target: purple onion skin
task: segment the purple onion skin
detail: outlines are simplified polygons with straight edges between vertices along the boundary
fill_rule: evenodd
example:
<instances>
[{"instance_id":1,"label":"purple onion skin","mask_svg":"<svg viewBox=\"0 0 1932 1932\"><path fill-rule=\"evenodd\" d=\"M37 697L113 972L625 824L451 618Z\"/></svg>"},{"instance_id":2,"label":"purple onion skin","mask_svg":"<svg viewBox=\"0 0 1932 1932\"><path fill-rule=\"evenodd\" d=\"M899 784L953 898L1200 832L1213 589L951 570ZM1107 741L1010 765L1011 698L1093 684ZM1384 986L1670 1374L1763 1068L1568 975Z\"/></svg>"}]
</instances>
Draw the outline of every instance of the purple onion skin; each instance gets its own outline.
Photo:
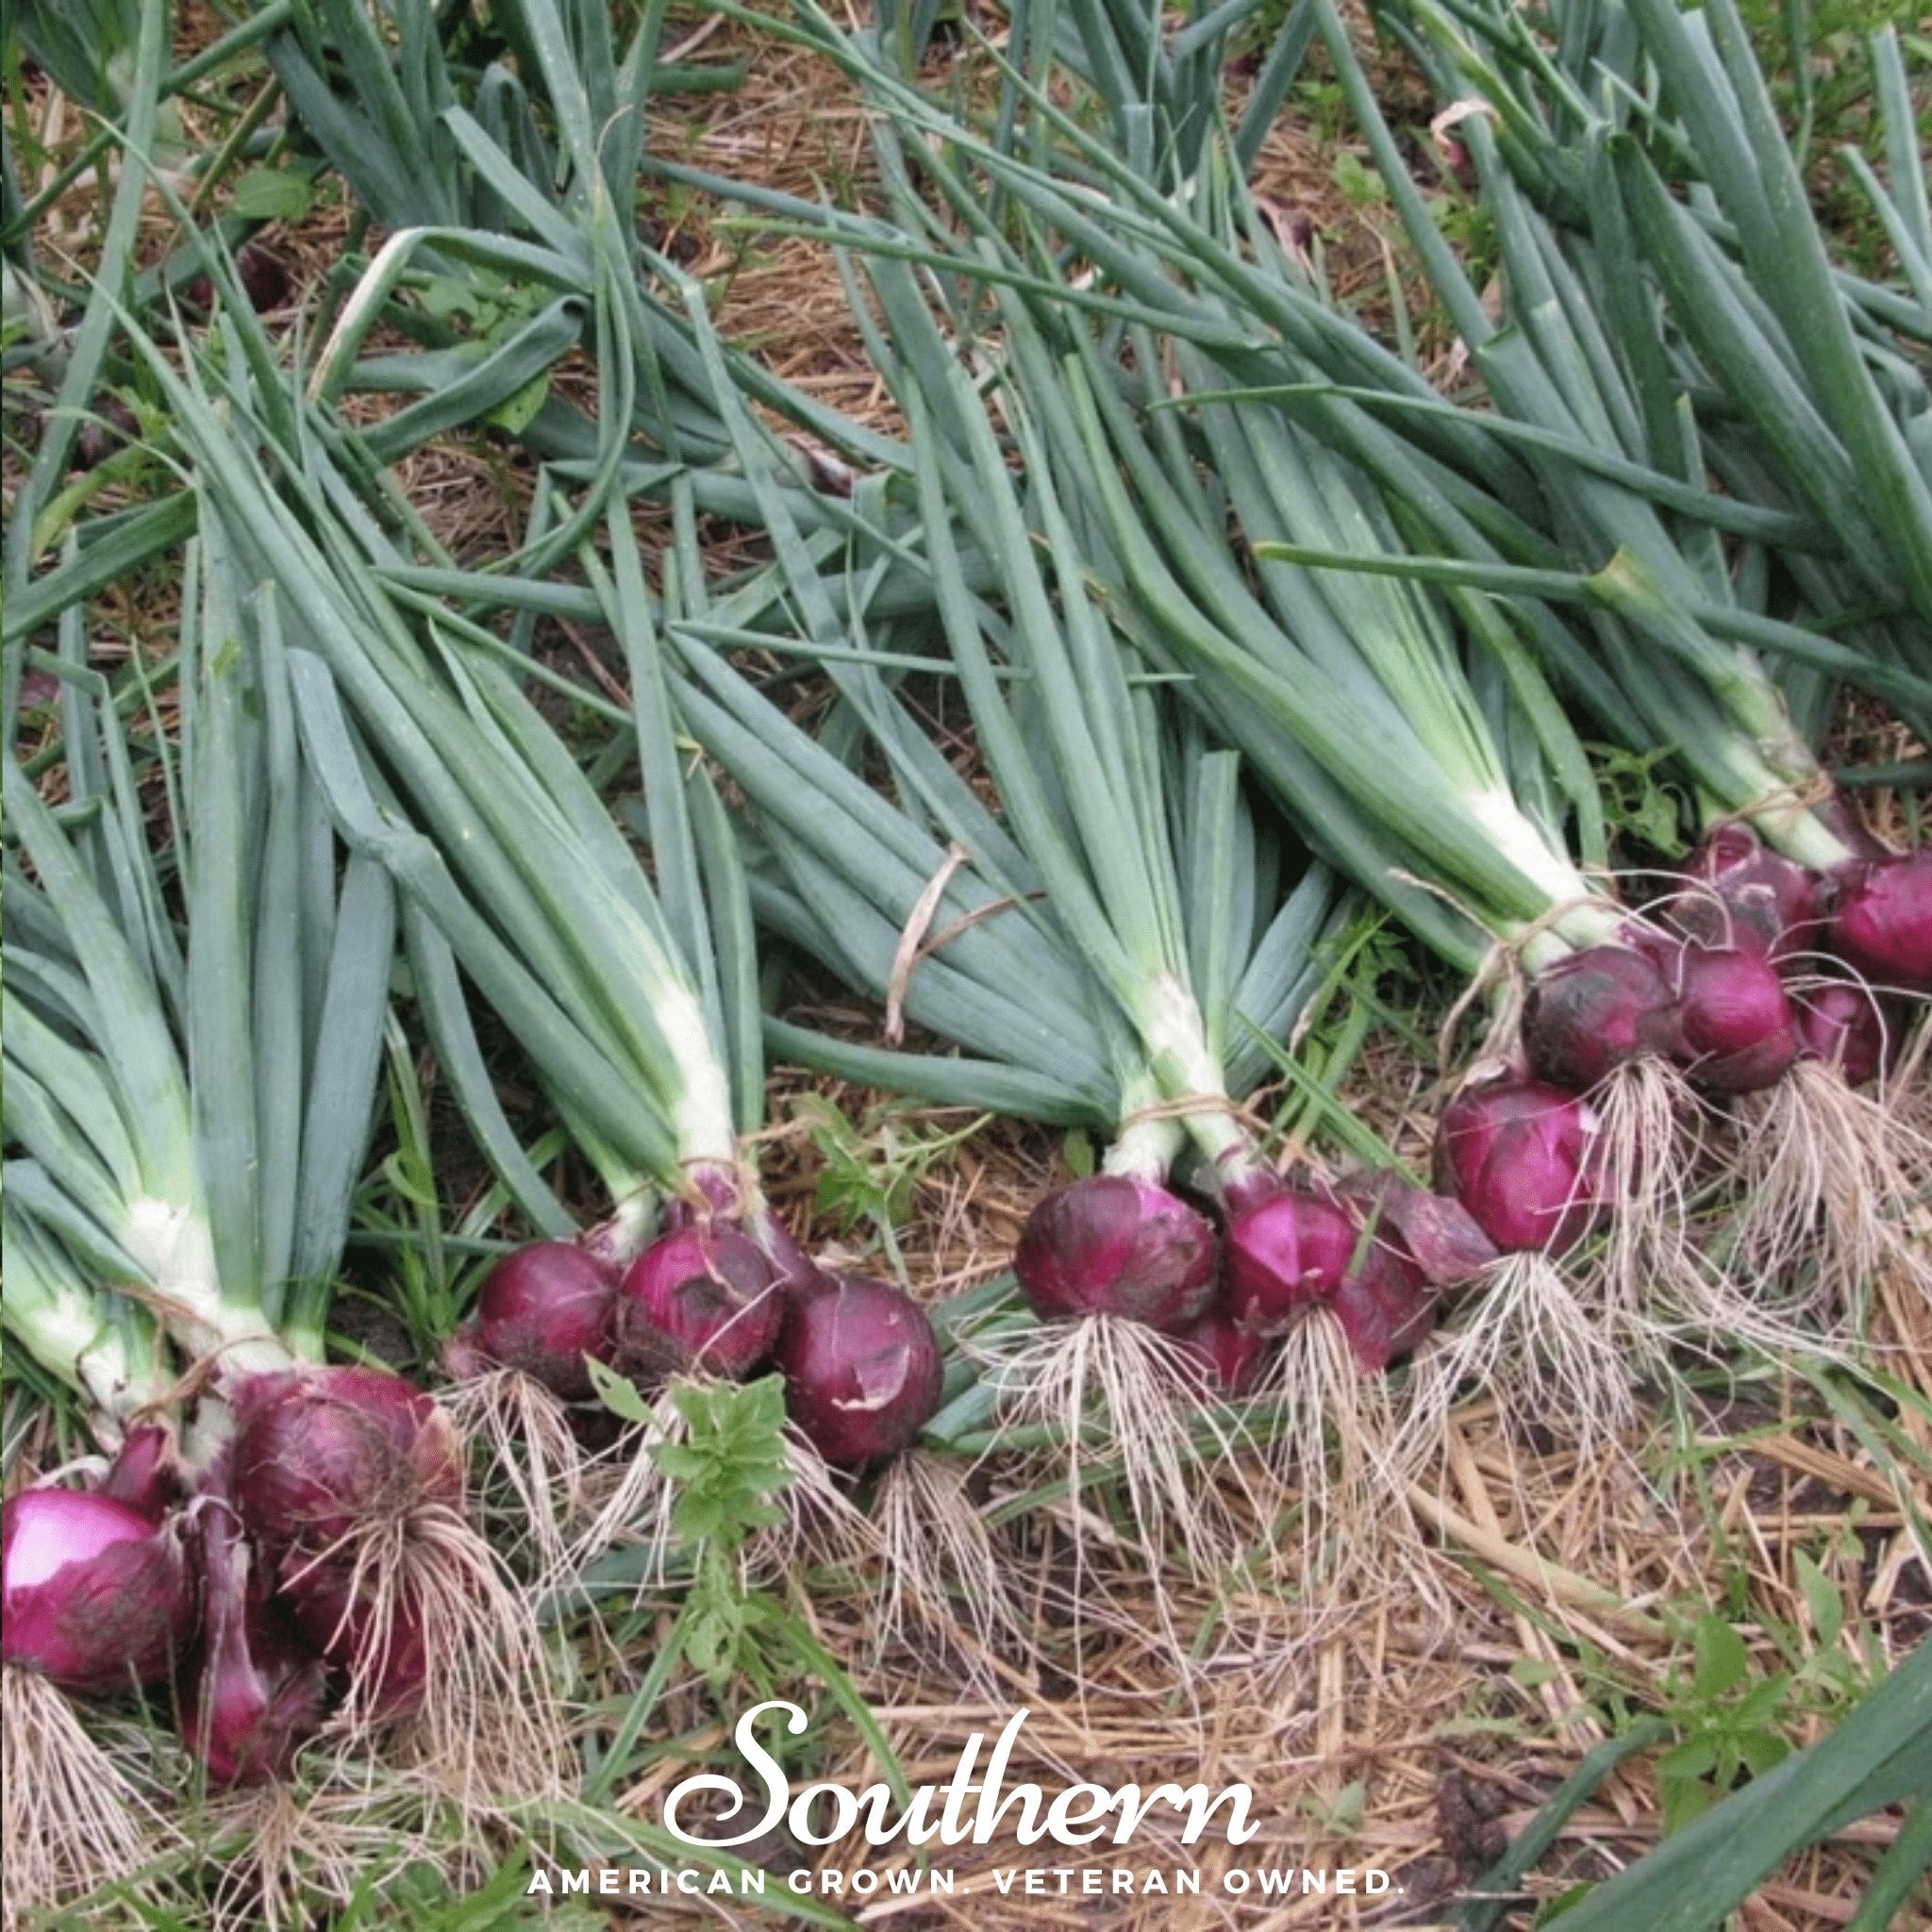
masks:
<instances>
[{"instance_id":1,"label":"purple onion skin","mask_svg":"<svg viewBox=\"0 0 1932 1932\"><path fill-rule=\"evenodd\" d=\"M1043 1321L1108 1314L1165 1330L1179 1327L1202 1313L1213 1295L1218 1252L1214 1231L1204 1216L1166 1188L1143 1178L1103 1174L1075 1181L1045 1197L1031 1212L1012 1261L1016 1277L1030 1307Z\"/></svg>"},{"instance_id":2,"label":"purple onion skin","mask_svg":"<svg viewBox=\"0 0 1932 1932\"><path fill-rule=\"evenodd\" d=\"M1334 1197L1356 1216L1357 1226L1374 1228L1376 1238L1420 1273L1425 1284L1436 1289L1457 1288L1474 1279L1498 1257L1495 1245L1457 1197L1413 1185L1395 1173L1387 1170L1353 1174L1335 1190Z\"/></svg>"},{"instance_id":3,"label":"purple onion skin","mask_svg":"<svg viewBox=\"0 0 1932 1932\"><path fill-rule=\"evenodd\" d=\"M1674 908L1674 924L1691 939L1711 947L1736 946L1778 960L1819 946L1825 933L1822 879L1807 868L1765 846L1749 828L1735 824L1715 829L1690 857L1683 871L1693 888Z\"/></svg>"},{"instance_id":4,"label":"purple onion skin","mask_svg":"<svg viewBox=\"0 0 1932 1932\"><path fill-rule=\"evenodd\" d=\"M1269 1339L1241 1326L1226 1309L1216 1307L1173 1333L1206 1394L1238 1396L1249 1392L1257 1385L1271 1346Z\"/></svg>"},{"instance_id":5,"label":"purple onion skin","mask_svg":"<svg viewBox=\"0 0 1932 1932\"><path fill-rule=\"evenodd\" d=\"M1833 949L1850 966L1879 988L1932 992L1932 846L1851 867L1842 871L1831 932Z\"/></svg>"},{"instance_id":6,"label":"purple onion skin","mask_svg":"<svg viewBox=\"0 0 1932 1932\"><path fill-rule=\"evenodd\" d=\"M427 1395L396 1376L372 1368L330 1365L252 1375L232 1394L238 1427L230 1446L230 1491L250 1535L270 1551L293 1545L311 1552L334 1548L374 1523L390 1522L428 1505L460 1508L464 1488L461 1450L454 1430Z\"/></svg>"},{"instance_id":7,"label":"purple onion skin","mask_svg":"<svg viewBox=\"0 0 1932 1932\"><path fill-rule=\"evenodd\" d=\"M325 1658L338 1674L353 1678L362 1707L375 1721L387 1723L410 1715L421 1704L428 1675L427 1648L420 1618L407 1600L397 1607L390 1622L386 1642L378 1644L372 1608L365 1594L352 1592L352 1572L342 1564L309 1560L296 1553L283 1558L275 1598L290 1616L301 1641Z\"/></svg>"},{"instance_id":8,"label":"purple onion skin","mask_svg":"<svg viewBox=\"0 0 1932 1932\"><path fill-rule=\"evenodd\" d=\"M758 1244L769 1258L788 1294L813 1293L826 1278L824 1272L805 1253L783 1222L775 1215L766 1211L758 1216L753 1231Z\"/></svg>"},{"instance_id":9,"label":"purple onion skin","mask_svg":"<svg viewBox=\"0 0 1932 1932\"><path fill-rule=\"evenodd\" d=\"M478 1292L475 1313L454 1341L444 1361L454 1374L462 1374L472 1361L520 1370L566 1401L587 1401L595 1393L586 1357L609 1364L614 1350L610 1328L619 1280L618 1272L576 1243L549 1241L528 1243L502 1258L491 1270Z\"/></svg>"},{"instance_id":10,"label":"purple onion skin","mask_svg":"<svg viewBox=\"0 0 1932 1932\"><path fill-rule=\"evenodd\" d=\"M1411 1351L1433 1327L1440 1296L1414 1262L1383 1241L1372 1239L1358 1265L1344 1277L1329 1304L1357 1362L1366 1373L1381 1373L1392 1361Z\"/></svg>"},{"instance_id":11,"label":"purple onion skin","mask_svg":"<svg viewBox=\"0 0 1932 1932\"><path fill-rule=\"evenodd\" d=\"M877 1280L841 1276L827 1289L792 1299L778 1346L777 1363L785 1377L789 1415L826 1461L839 1468L859 1468L908 1449L940 1407L944 1371L938 1339L924 1310L900 1290Z\"/></svg>"},{"instance_id":12,"label":"purple onion skin","mask_svg":"<svg viewBox=\"0 0 1932 1932\"><path fill-rule=\"evenodd\" d=\"M1311 1195L1282 1188L1233 1216L1226 1230L1224 1302L1231 1320L1253 1334L1268 1338L1285 1332L1299 1310L1332 1297L1340 1288L1358 1243L1358 1225L1341 1207Z\"/></svg>"},{"instance_id":13,"label":"purple onion skin","mask_svg":"<svg viewBox=\"0 0 1932 1932\"><path fill-rule=\"evenodd\" d=\"M1802 1058L1820 1060L1836 1067L1847 1084L1856 1087L1875 1079L1903 1035L1903 1017L1867 989L1842 980L1792 992L1793 1012Z\"/></svg>"},{"instance_id":14,"label":"purple onion skin","mask_svg":"<svg viewBox=\"0 0 1932 1932\"><path fill-rule=\"evenodd\" d=\"M1799 1043L1793 1010L1778 973L1768 956L1739 948L1708 948L1692 943L1685 946L1677 968L1682 1058L1697 1083L1717 1091L1735 1094L1762 1090L1783 1077L1797 1058Z\"/></svg>"},{"instance_id":15,"label":"purple onion skin","mask_svg":"<svg viewBox=\"0 0 1932 1932\"><path fill-rule=\"evenodd\" d=\"M319 1731L327 1708L329 1666L320 1653L304 1641L255 1566L236 1521L225 1508L210 1507L199 1518L205 1600L202 1651L181 1718L182 1738L205 1765L210 1785L219 1788L264 1782L286 1775L300 1747Z\"/></svg>"},{"instance_id":16,"label":"purple onion skin","mask_svg":"<svg viewBox=\"0 0 1932 1932\"><path fill-rule=\"evenodd\" d=\"M1592 1187L1594 1117L1585 1101L1549 1083L1512 1075L1465 1088L1444 1108L1433 1148L1437 1188L1458 1198L1498 1249L1564 1254L1589 1232L1601 1210Z\"/></svg>"},{"instance_id":17,"label":"purple onion skin","mask_svg":"<svg viewBox=\"0 0 1932 1932\"><path fill-rule=\"evenodd\" d=\"M174 1429L161 1424L144 1424L129 1428L96 1492L129 1506L153 1524L159 1524L171 1508L182 1499L185 1487Z\"/></svg>"},{"instance_id":18,"label":"purple onion skin","mask_svg":"<svg viewBox=\"0 0 1932 1932\"><path fill-rule=\"evenodd\" d=\"M740 1227L766 1257L787 1292L814 1291L824 1278L823 1272L807 1255L782 1220L761 1205L739 1221ZM704 1205L674 1200L666 1207L660 1231L665 1235L739 1218L741 1196L738 1176L723 1168L706 1167L692 1170L690 1181Z\"/></svg>"},{"instance_id":19,"label":"purple onion skin","mask_svg":"<svg viewBox=\"0 0 1932 1932\"><path fill-rule=\"evenodd\" d=\"M1575 1092L1588 1091L1626 1061L1653 1055L1674 1056L1681 1046L1674 994L1656 960L1629 945L1605 944L1574 954L1542 972L1530 987L1524 1013L1524 1038L1533 1068L1540 1077Z\"/></svg>"},{"instance_id":20,"label":"purple onion skin","mask_svg":"<svg viewBox=\"0 0 1932 1932\"><path fill-rule=\"evenodd\" d=\"M730 1378L743 1377L772 1352L784 1319L785 1298L781 1276L757 1243L732 1227L715 1224L708 1230L691 1224L661 1237L632 1263L622 1279L614 1308L615 1359L627 1373L655 1377L696 1369Z\"/></svg>"},{"instance_id":21,"label":"purple onion skin","mask_svg":"<svg viewBox=\"0 0 1932 1932\"><path fill-rule=\"evenodd\" d=\"M68 1691L107 1693L162 1681L192 1641L197 1604L194 1577L174 1526L158 1526L127 1504L93 1492L44 1488L23 1491L0 1509L0 1652L6 1663L33 1669Z\"/></svg>"}]
</instances>

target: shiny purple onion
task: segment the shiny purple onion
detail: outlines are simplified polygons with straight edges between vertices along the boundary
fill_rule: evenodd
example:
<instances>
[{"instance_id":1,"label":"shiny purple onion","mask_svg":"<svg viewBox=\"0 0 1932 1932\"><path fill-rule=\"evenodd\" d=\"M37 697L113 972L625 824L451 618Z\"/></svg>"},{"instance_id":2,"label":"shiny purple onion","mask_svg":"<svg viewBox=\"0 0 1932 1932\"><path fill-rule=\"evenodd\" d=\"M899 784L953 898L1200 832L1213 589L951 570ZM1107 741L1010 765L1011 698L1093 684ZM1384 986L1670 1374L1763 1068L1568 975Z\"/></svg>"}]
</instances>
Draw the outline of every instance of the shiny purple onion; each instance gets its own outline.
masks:
<instances>
[{"instance_id":1,"label":"shiny purple onion","mask_svg":"<svg viewBox=\"0 0 1932 1932\"><path fill-rule=\"evenodd\" d=\"M614 1348L610 1329L619 1279L617 1271L575 1242L549 1241L527 1243L506 1256L491 1269L477 1294L475 1312L454 1339L445 1356L445 1367L460 1377L475 1366L492 1365L520 1370L566 1401L585 1401L595 1393L586 1357L608 1364Z\"/></svg>"},{"instance_id":2,"label":"shiny purple onion","mask_svg":"<svg viewBox=\"0 0 1932 1932\"><path fill-rule=\"evenodd\" d=\"M1141 1177L1102 1174L1075 1181L1048 1195L1033 1208L1014 1256L1014 1274L1030 1307L1044 1320L1108 1314L1163 1329L1177 1328L1203 1311L1213 1292L1218 1249L1213 1229L1203 1215L1160 1184Z\"/></svg>"},{"instance_id":3,"label":"shiny purple onion","mask_svg":"<svg viewBox=\"0 0 1932 1932\"><path fill-rule=\"evenodd\" d=\"M628 1373L653 1377L697 1369L726 1377L742 1377L770 1354L784 1320L785 1297L781 1274L760 1247L736 1229L716 1223L708 1229L689 1224L660 1238L632 1263L620 1284L612 1320L617 1362Z\"/></svg>"},{"instance_id":4,"label":"shiny purple onion","mask_svg":"<svg viewBox=\"0 0 1932 1932\"><path fill-rule=\"evenodd\" d=\"M197 1603L196 1586L175 1525L158 1525L129 1505L94 1492L47 1487L22 1491L0 1508L0 1653L6 1663L35 1670L67 1690L104 1693L164 1680L192 1640Z\"/></svg>"},{"instance_id":5,"label":"shiny purple onion","mask_svg":"<svg viewBox=\"0 0 1932 1932\"><path fill-rule=\"evenodd\" d=\"M250 1534L267 1549L331 1550L373 1524L400 1521L425 1506L460 1507L464 1489L462 1457L456 1432L429 1396L391 1374L360 1366L309 1366L251 1376L232 1395L238 1428L230 1445L230 1492Z\"/></svg>"},{"instance_id":6,"label":"shiny purple onion","mask_svg":"<svg viewBox=\"0 0 1932 1932\"><path fill-rule=\"evenodd\" d=\"M1587 1101L1549 1083L1514 1074L1463 1088L1442 1111L1434 1143L1436 1186L1457 1198L1499 1250L1563 1253L1590 1231L1600 1210L1594 1177L1597 1120Z\"/></svg>"},{"instance_id":7,"label":"shiny purple onion","mask_svg":"<svg viewBox=\"0 0 1932 1932\"><path fill-rule=\"evenodd\" d=\"M1697 1083L1719 1092L1740 1093L1768 1088L1787 1073L1798 1055L1798 1037L1790 1000L1774 965L1767 956L1740 948L1711 948L1693 943L1684 946L1677 969L1682 1060Z\"/></svg>"},{"instance_id":8,"label":"shiny purple onion","mask_svg":"<svg viewBox=\"0 0 1932 1932\"><path fill-rule=\"evenodd\" d=\"M1932 992L1932 846L1849 867L1839 875L1839 893L1831 928L1832 946L1848 964L1877 987Z\"/></svg>"},{"instance_id":9,"label":"shiny purple onion","mask_svg":"<svg viewBox=\"0 0 1932 1932\"><path fill-rule=\"evenodd\" d=\"M867 1278L840 1276L817 1291L792 1297L776 1353L786 1381L788 1414L827 1462L839 1467L858 1468L907 1449L939 1407L943 1379L941 1353L931 1323L919 1306L894 1286Z\"/></svg>"},{"instance_id":10,"label":"shiny purple onion","mask_svg":"<svg viewBox=\"0 0 1932 1932\"><path fill-rule=\"evenodd\" d=\"M1341 1207L1308 1193L1279 1187L1234 1214L1225 1232L1224 1305L1231 1319L1246 1330L1264 1337L1282 1335L1301 1309L1332 1297L1345 1275L1360 1237L1357 1224Z\"/></svg>"}]
</instances>

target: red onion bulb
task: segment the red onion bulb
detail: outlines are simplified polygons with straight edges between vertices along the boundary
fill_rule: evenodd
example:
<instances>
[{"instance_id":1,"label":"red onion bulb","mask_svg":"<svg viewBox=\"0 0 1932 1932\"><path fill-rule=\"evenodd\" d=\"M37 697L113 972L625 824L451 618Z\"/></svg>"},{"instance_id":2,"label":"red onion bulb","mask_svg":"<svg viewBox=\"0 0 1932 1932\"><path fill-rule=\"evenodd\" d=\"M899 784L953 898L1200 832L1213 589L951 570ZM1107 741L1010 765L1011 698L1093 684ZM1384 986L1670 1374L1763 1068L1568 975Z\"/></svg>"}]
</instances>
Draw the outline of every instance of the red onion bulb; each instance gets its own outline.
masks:
<instances>
[{"instance_id":1,"label":"red onion bulb","mask_svg":"<svg viewBox=\"0 0 1932 1932\"><path fill-rule=\"evenodd\" d=\"M1164 1329L1181 1325L1202 1312L1212 1294L1218 1250L1212 1227L1199 1212L1157 1182L1134 1176L1100 1174L1075 1181L1047 1196L1032 1210L1014 1256L1014 1271L1023 1293L1036 1313L1047 1320L1109 1314Z\"/></svg>"},{"instance_id":2,"label":"red onion bulb","mask_svg":"<svg viewBox=\"0 0 1932 1932\"><path fill-rule=\"evenodd\" d=\"M521 1370L565 1401L585 1401L595 1393L585 1357L608 1363L613 1355L610 1324L619 1282L616 1270L575 1242L546 1241L525 1244L501 1258L489 1272L477 1294L475 1312L453 1342L445 1360L453 1373L462 1374L472 1361Z\"/></svg>"},{"instance_id":3,"label":"red onion bulb","mask_svg":"<svg viewBox=\"0 0 1932 1932\"><path fill-rule=\"evenodd\" d=\"M1531 985L1524 1010L1524 1038L1534 1069L1540 1076L1573 1091L1588 1091L1624 1062L1645 1056L1674 1054L1680 1043L1674 993L1660 968L1645 954L1626 945L1606 944L1574 954L1544 970Z\"/></svg>"},{"instance_id":4,"label":"red onion bulb","mask_svg":"<svg viewBox=\"0 0 1932 1932\"><path fill-rule=\"evenodd\" d=\"M1593 1191L1594 1148L1599 1124L1588 1102L1551 1084L1514 1075L1465 1087L1442 1111L1433 1150L1437 1186L1457 1197L1500 1250L1565 1253L1589 1231L1600 1208Z\"/></svg>"},{"instance_id":5,"label":"red onion bulb","mask_svg":"<svg viewBox=\"0 0 1932 1932\"><path fill-rule=\"evenodd\" d=\"M690 1224L658 1240L632 1263L623 1278L613 1314L617 1361L628 1372L650 1376L699 1368L727 1377L742 1377L769 1355L784 1320L785 1297L779 1273L760 1247L736 1229L716 1223L708 1229Z\"/></svg>"},{"instance_id":6,"label":"red onion bulb","mask_svg":"<svg viewBox=\"0 0 1932 1932\"><path fill-rule=\"evenodd\" d=\"M107 1692L164 1679L192 1638L197 1600L193 1579L174 1526L158 1526L129 1505L97 1493L49 1487L20 1491L0 1509L0 1595L4 1595L0 1650L6 1663L34 1669L66 1690Z\"/></svg>"},{"instance_id":7,"label":"red onion bulb","mask_svg":"<svg viewBox=\"0 0 1932 1932\"><path fill-rule=\"evenodd\" d=\"M1693 943L1684 946L1677 970L1682 1054L1687 1069L1698 1083L1720 1092L1741 1093L1772 1086L1788 1072L1798 1053L1798 1039L1790 1005L1774 965L1766 955L1740 948L1709 948Z\"/></svg>"},{"instance_id":8,"label":"red onion bulb","mask_svg":"<svg viewBox=\"0 0 1932 1932\"><path fill-rule=\"evenodd\" d=\"M943 1380L941 1352L930 1322L916 1303L896 1288L876 1280L841 1276L829 1285L792 1299L778 1346L777 1361L785 1375L789 1415L828 1463L858 1468L908 1448L939 1407Z\"/></svg>"},{"instance_id":9,"label":"red onion bulb","mask_svg":"<svg viewBox=\"0 0 1932 1932\"><path fill-rule=\"evenodd\" d=\"M1346 1273L1359 1239L1357 1222L1338 1205L1312 1195L1279 1187L1232 1217L1225 1235L1224 1307L1237 1324L1261 1337L1284 1333L1299 1310L1332 1297Z\"/></svg>"},{"instance_id":10,"label":"red onion bulb","mask_svg":"<svg viewBox=\"0 0 1932 1932\"><path fill-rule=\"evenodd\" d=\"M1850 965L1879 988L1932 991L1932 846L1849 868L1842 875L1830 936L1836 952Z\"/></svg>"},{"instance_id":11,"label":"red onion bulb","mask_svg":"<svg viewBox=\"0 0 1932 1932\"><path fill-rule=\"evenodd\" d=\"M429 1396L390 1373L359 1366L302 1367L251 1376L233 1395L238 1426L231 1446L231 1491L247 1529L267 1549L332 1550L372 1525L435 1505L460 1508L464 1487L460 1448L455 1431Z\"/></svg>"},{"instance_id":12,"label":"red onion bulb","mask_svg":"<svg viewBox=\"0 0 1932 1932\"><path fill-rule=\"evenodd\" d=\"M235 1521L225 1508L211 1507L200 1518L205 1596L203 1651L182 1718L182 1737L206 1765L210 1783L218 1787L266 1781L285 1775L301 1745L320 1730L326 1707L328 1667L323 1657L301 1638L255 1564Z\"/></svg>"}]
</instances>

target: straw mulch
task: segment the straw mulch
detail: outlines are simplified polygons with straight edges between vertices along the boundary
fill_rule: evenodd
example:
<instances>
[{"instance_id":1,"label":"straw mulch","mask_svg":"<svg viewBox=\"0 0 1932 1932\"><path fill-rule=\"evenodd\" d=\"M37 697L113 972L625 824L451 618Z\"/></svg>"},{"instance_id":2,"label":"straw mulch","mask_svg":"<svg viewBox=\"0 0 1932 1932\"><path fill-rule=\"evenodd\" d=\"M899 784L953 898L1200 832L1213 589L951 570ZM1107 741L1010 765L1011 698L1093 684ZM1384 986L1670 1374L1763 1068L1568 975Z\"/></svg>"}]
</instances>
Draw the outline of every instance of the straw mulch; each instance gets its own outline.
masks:
<instances>
[{"instance_id":1,"label":"straw mulch","mask_svg":"<svg viewBox=\"0 0 1932 1932\"><path fill-rule=\"evenodd\" d=\"M1215 1594L1168 1590L1182 1637L1205 1660L1184 1685L1151 1636L1158 1621L1137 1553L1101 1560L1096 1580L1139 1631L1084 1633L1078 1679L1011 1668L993 1694L973 1691L969 1660L945 1644L898 1646L879 1659L865 1601L819 1605L819 1634L853 1669L913 1782L944 1782L973 1732L993 1740L1021 1705L1031 1712L1008 1786L1032 1777L1051 1795L1068 1783L1249 1785L1259 1836L1235 1852L1210 1833L1192 1849L1142 1831L1124 1854L1005 1841L950 1858L960 1892L862 1912L913 1926L1450 1926L1469 1889L1622 1711L1681 1710L1690 1664L1687 1628L1705 1607L1741 1629L1757 1673L1790 1668L1779 1643L1818 1644L1816 1565L1842 1607L1837 1656L1900 1657L1932 1629L1932 1591L1890 1476L1793 1386L1753 1386L1589 1464L1560 1448L1540 1457L1509 1442L1479 1404L1460 1415L1434 1495L1447 1536L1391 1526L1384 1575L1358 1583L1317 1623L1288 1577ZM1042 1180L1043 1136L1005 1131L978 1143L967 1173L933 1176L923 1202L915 1273L950 1290L995 1267ZM1573 1818L1532 1882L1538 1897L1609 1874L1657 1842L1660 1823L1651 1758L1636 1757ZM1846 1923L1890 1822L1871 1821L1793 1864L1744 1911L1748 1932L1804 1932ZM1259 1871L1384 1868L1395 1888L1383 1900L1258 1897ZM1202 1871L1200 1896L1080 1897L1078 1869L1089 1862L1111 1872ZM1885 1296L1894 1371L1932 1395L1932 1324L1921 1307ZM1795 1690L1779 1708L1795 1744L1823 1733L1822 1703ZM882 1774L862 1750L819 1774L858 1787ZM867 1854L850 1842L822 1856L822 1871L850 1876ZM652 1816L675 1771L627 1799ZM1243 1897L1224 1889L1224 1874L1246 1871L1256 1887ZM1040 1870L1044 1894L1023 1892L1027 1869ZM903 1868L903 1857L872 1854L881 1872ZM1352 1094L1372 1115L1386 1095Z\"/></svg>"}]
</instances>

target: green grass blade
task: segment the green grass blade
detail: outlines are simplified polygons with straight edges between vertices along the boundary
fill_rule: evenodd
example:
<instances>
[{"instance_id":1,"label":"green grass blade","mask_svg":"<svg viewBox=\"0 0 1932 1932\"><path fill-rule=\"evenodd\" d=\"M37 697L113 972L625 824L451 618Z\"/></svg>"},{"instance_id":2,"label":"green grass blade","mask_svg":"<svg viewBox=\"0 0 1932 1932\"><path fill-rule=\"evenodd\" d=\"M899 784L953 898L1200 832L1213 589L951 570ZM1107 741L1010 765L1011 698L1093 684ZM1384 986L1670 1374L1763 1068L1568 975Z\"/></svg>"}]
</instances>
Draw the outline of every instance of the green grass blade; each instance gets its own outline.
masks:
<instances>
[{"instance_id":1,"label":"green grass blade","mask_svg":"<svg viewBox=\"0 0 1932 1932\"><path fill-rule=\"evenodd\" d=\"M1685 1826L1658 1848L1565 1912L1566 1932L1623 1932L1639 1925L1650 1932L1705 1932L1741 1904L1785 1860L1861 1816L1932 1790L1932 1643L1923 1642L1822 1741L1790 1757Z\"/></svg>"}]
</instances>

